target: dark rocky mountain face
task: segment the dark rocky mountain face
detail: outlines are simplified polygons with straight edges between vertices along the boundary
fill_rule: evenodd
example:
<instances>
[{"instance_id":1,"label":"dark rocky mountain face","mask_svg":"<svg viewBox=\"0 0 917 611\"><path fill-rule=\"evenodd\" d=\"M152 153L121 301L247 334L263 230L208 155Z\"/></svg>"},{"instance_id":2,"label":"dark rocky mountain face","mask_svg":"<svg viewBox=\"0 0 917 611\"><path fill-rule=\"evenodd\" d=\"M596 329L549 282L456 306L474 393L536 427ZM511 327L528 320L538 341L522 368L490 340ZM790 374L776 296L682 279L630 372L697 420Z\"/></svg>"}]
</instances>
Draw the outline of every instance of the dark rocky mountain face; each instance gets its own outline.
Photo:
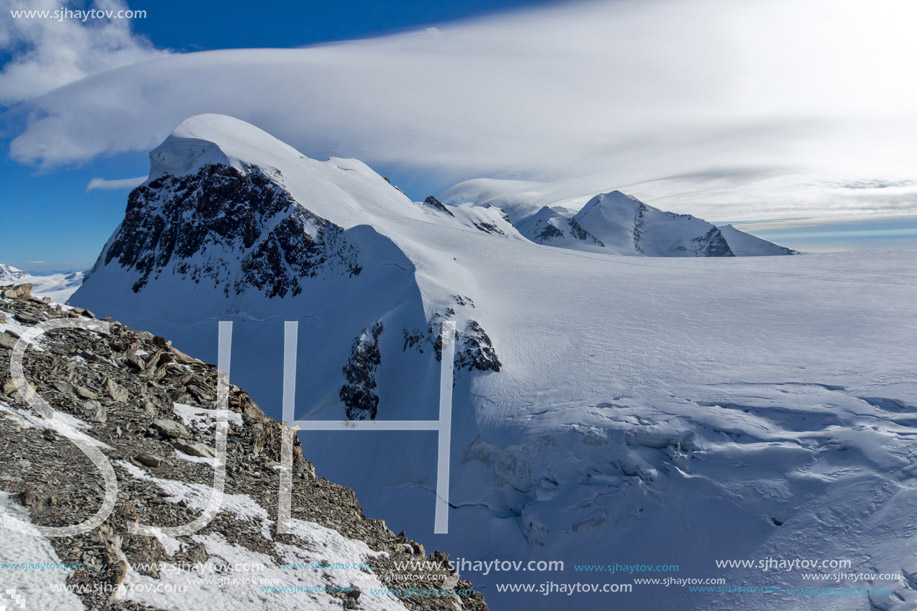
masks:
<instances>
[{"instance_id":1,"label":"dark rocky mountain face","mask_svg":"<svg viewBox=\"0 0 917 611\"><path fill-rule=\"evenodd\" d=\"M604 244L583 228L575 218L570 218L568 221L572 235L577 239L588 243L589 242L604 247Z\"/></svg>"},{"instance_id":2,"label":"dark rocky mountain face","mask_svg":"<svg viewBox=\"0 0 917 611\"><path fill-rule=\"evenodd\" d=\"M218 558L201 543L201 536L217 535L231 545L264 555L277 563L286 562L278 550L291 546L318 554L323 544L276 531L282 425L264 414L244 390L230 384L225 494L249 498L261 517L243 517L223 508L197 535L176 537L182 548L168 551L159 538L130 534L133 523L175 526L189 523L201 513L192 503L164 492L163 481L172 487L213 485L215 468L204 460L212 456L216 427L207 414L188 423L174 404L206 414L216 406L217 373L214 367L174 349L167 340L111 321L108 335L74 328L51 331L41 338L41 350L29 347L24 358L24 375L54 410L87 423L81 431L98 442L118 477L118 500L113 512L100 527L84 534L48 539L61 563L81 566L66 579L88 609L146 611L153 607L112 596L130 568L147 577L160 580L164 563L203 563ZM9 375L11 352L20 337L9 330L0 333L0 489L18 502L35 526L75 525L93 515L103 503L103 488L98 471L73 443L55 432L21 397ZM396 589L399 602L408 610L484 611L488 607L478 593L424 598L411 595L400 588L473 590L473 586L446 569L396 568L395 561L426 559L423 547L364 515L353 491L317 477L312 464L303 457L297 438L293 451L292 518L329 529L387 555L373 556L370 571L385 588ZM95 315L81 308L64 309L31 297L28 286L1 287L0 322L12 320L23 326L56 319L93 320ZM357 588L333 593L344 609L374 609L368 593ZM442 568L449 557L437 551L428 558ZM364 344L377 340L382 326L369 328ZM473 330L479 346L484 340L483 331ZM374 360L366 349L367 365Z\"/></svg>"},{"instance_id":3,"label":"dark rocky mountain face","mask_svg":"<svg viewBox=\"0 0 917 611\"><path fill-rule=\"evenodd\" d=\"M487 372L499 372L503 366L494 348L490 337L476 320L470 319L465 321L463 330L455 330L455 349L454 364L457 374L460 370ZM432 347L437 361L442 361L443 338L439 331L442 322L456 317L456 310L450 306L444 313L436 313L425 331L417 328L402 330L404 341L402 350L414 349L423 354L426 345ZM463 307L475 308L474 302L468 296L454 295L456 304Z\"/></svg>"},{"instance_id":4,"label":"dark rocky mountain face","mask_svg":"<svg viewBox=\"0 0 917 611\"><path fill-rule=\"evenodd\" d=\"M694 243L698 244L698 252L703 254L700 256L715 257L731 257L735 256L719 229L714 227L710 229L706 235L694 239Z\"/></svg>"},{"instance_id":5,"label":"dark rocky mountain face","mask_svg":"<svg viewBox=\"0 0 917 611\"><path fill-rule=\"evenodd\" d=\"M346 415L349 420L356 420L375 419L379 401L378 395L374 392L376 387L376 370L381 364L381 356L379 350L379 338L384 328L382 322L377 322L367 329L353 342L351 356L343 370L347 380L346 384L339 391L340 398L346 407Z\"/></svg>"},{"instance_id":6,"label":"dark rocky mountain face","mask_svg":"<svg viewBox=\"0 0 917 611\"><path fill-rule=\"evenodd\" d=\"M260 168L252 166L244 172L225 165L208 165L190 176L163 176L137 188L130 195L124 220L96 265L116 262L122 267L138 271L139 277L131 288L137 293L154 277L170 273L222 287L227 296L253 288L270 297L300 294L303 280L325 271L350 276L360 274L357 248L345 240L342 228L310 212L296 203L286 190Z\"/></svg>"},{"instance_id":7,"label":"dark rocky mountain face","mask_svg":"<svg viewBox=\"0 0 917 611\"><path fill-rule=\"evenodd\" d=\"M312 314L346 290L353 289L357 299L374 300L379 289L360 291L362 286L373 286L378 260L390 260L406 272L412 264L393 242L358 227L346 230L309 210L309 202L297 201L284 187L284 177L272 168L250 165L240 168L213 163L187 175L162 174L130 193L125 217L100 256L92 273L99 273L94 282L90 276L78 300L91 288L104 298L90 303L107 303L101 269L127 275L127 282L118 285L146 297L165 299L178 294L206 303L210 296L217 311L231 303L233 297L244 293L271 298L260 305L267 311L285 306L281 301L303 294L312 299L300 312ZM385 374L399 369L397 353L384 350L386 338L414 332L423 327L390 327L384 338L381 323L359 330L348 358L341 363L343 378L334 390L341 401L346 419L375 419L379 411L385 409ZM487 334L475 320L467 320L458 329L455 362L459 370L498 372L502 366ZM432 347L438 343L439 321L432 321L423 336ZM452 217L450 209L431 196L422 204ZM477 230L504 235L496 225L483 221L473 223ZM347 278L346 286L322 282L332 277ZM117 314L128 318L131 314L121 309ZM336 292L327 292L331 284Z\"/></svg>"},{"instance_id":8,"label":"dark rocky mountain face","mask_svg":"<svg viewBox=\"0 0 917 611\"><path fill-rule=\"evenodd\" d=\"M435 196L431 195L424 200L423 205L444 213L450 216L454 217L454 214L439 200Z\"/></svg>"}]
</instances>

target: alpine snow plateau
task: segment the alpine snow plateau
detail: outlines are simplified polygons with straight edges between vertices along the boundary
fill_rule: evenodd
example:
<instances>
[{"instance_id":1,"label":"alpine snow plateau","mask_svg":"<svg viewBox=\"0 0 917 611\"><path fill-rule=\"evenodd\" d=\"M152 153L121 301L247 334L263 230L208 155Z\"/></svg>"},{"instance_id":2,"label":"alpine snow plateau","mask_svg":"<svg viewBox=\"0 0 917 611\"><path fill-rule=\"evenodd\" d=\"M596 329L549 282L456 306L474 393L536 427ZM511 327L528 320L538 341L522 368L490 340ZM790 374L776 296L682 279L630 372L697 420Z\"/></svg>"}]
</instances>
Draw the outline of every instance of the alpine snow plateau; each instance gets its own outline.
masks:
<instances>
[{"instance_id":1,"label":"alpine snow plateau","mask_svg":"<svg viewBox=\"0 0 917 611\"><path fill-rule=\"evenodd\" d=\"M468 185L416 204L359 160L335 158L316 162L250 124L225 116L201 115L185 120L151 155L150 179L130 194L125 216L71 303L166 337L185 353L215 363L218 320L235 321L231 376L273 417L281 417L284 321L299 322L295 415L300 420L435 420L438 414L442 322L456 322L449 533L432 535L437 444L435 432L300 432L304 452L320 474L356 490L368 513L456 558L564 560L566 573L467 574L495 609L556 609L557 596L503 592L501 583L588 582L611 577L575 571L578 565L623 563L680 565L679 578L726 578L726 584L782 587L765 597L695 592L685 587L637 586L629 593L606 593L576 595L581 608L734 610L738 596L743 609L797 608L806 602L787 591L800 585L799 573L718 567L716 560L790 557L851 559L849 572L896 574L890 595L819 598L821 609L912 609L916 607L917 397L913 352L917 339L917 253L908 251L785 256L793 252L728 227L658 210L618 191L591 195L577 206L468 195ZM825 576L805 583L812 588L836 583ZM616 582L661 575L614 575Z\"/></svg>"}]
</instances>

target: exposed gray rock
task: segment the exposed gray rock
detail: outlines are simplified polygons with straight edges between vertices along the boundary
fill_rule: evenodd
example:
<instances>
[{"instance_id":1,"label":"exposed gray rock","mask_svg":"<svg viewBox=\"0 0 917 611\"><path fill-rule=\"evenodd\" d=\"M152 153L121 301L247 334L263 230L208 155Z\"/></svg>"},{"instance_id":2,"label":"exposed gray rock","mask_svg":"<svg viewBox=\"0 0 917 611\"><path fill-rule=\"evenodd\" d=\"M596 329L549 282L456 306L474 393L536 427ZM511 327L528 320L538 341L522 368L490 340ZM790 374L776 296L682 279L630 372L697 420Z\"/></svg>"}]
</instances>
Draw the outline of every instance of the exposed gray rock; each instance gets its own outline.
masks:
<instances>
[{"instance_id":1,"label":"exposed gray rock","mask_svg":"<svg viewBox=\"0 0 917 611\"><path fill-rule=\"evenodd\" d=\"M83 405L83 411L86 418L92 422L103 423L107 421L107 407L96 400L88 400Z\"/></svg>"},{"instance_id":2,"label":"exposed gray rock","mask_svg":"<svg viewBox=\"0 0 917 611\"><path fill-rule=\"evenodd\" d=\"M4 332L0 334L0 347L10 350L13 349L18 340L8 333Z\"/></svg>"},{"instance_id":3,"label":"exposed gray rock","mask_svg":"<svg viewBox=\"0 0 917 611\"><path fill-rule=\"evenodd\" d=\"M172 438L184 439L189 437L189 433L185 426L181 423L173 420L157 419L152 422L151 426L154 430L165 437Z\"/></svg>"},{"instance_id":4,"label":"exposed gray rock","mask_svg":"<svg viewBox=\"0 0 917 611\"><path fill-rule=\"evenodd\" d=\"M197 457L214 457L215 453L211 447L202 443L193 441L189 442L174 440L173 444L175 448L189 455Z\"/></svg>"},{"instance_id":5,"label":"exposed gray rock","mask_svg":"<svg viewBox=\"0 0 917 611\"><path fill-rule=\"evenodd\" d=\"M143 453L136 456L135 459L138 462L144 465L155 468L160 466L162 464L162 460L158 457L147 453Z\"/></svg>"},{"instance_id":6,"label":"exposed gray rock","mask_svg":"<svg viewBox=\"0 0 917 611\"><path fill-rule=\"evenodd\" d=\"M74 393L78 396L84 399L91 400L96 400L100 397L96 393L84 387L80 386L74 386Z\"/></svg>"},{"instance_id":7,"label":"exposed gray rock","mask_svg":"<svg viewBox=\"0 0 917 611\"><path fill-rule=\"evenodd\" d=\"M105 445L104 454L115 467L120 489L115 510L101 527L82 535L48 539L61 562L83 564L67 578L88 610L151 611L148 607L110 596L127 574L127 563L154 579L160 578L159 566L162 561L188 563L204 562L212 557L193 537L178 537L183 547L170 557L156 538L129 534L131 523L166 525L186 524L201 514L185 504L171 501L154 482L133 477L118 463L123 462L141 469L155 469L155 478L211 486L214 470L206 463L170 459L177 449L193 456L212 456L215 427L185 427L175 417L173 397L181 396L191 407L215 408L216 368L182 354L150 335L113 324L110 335L100 335L77 330L47 333L42 339L43 350L27 350L24 365L26 377L54 408L91 424L83 432ZM104 491L98 472L73 443L45 428L21 425L21 419L9 414L0 417L0 487L28 509L31 522L49 527L76 524L90 517L102 503ZM242 389L231 386L227 408L242 417L245 426L229 426L226 462L226 494L245 495L259 504L271 518L271 541L262 536L260 522L240 520L222 511L199 535L217 533L231 544L243 547L282 563L274 544L303 546L302 539L275 532L282 425L266 416ZM445 583L467 591L474 587L454 574L424 569L397 571L393 562L426 554L420 545L390 531L382 521L365 517L353 491L316 477L314 467L302 455L299 440L294 439L292 513L296 519L318 523L385 554L373 559L372 571L386 588L403 588L406 582L393 576L399 572L415 573L407 583L414 588L442 588ZM481 594L432 598L398 597L409 611L484 611L487 607ZM10 315L21 313L40 319L70 317L69 311L21 298L0 304L0 310ZM357 589L337 594L342 608L369 608L366 593ZM4 401L13 412L32 409L17 394L11 380L3 382ZM0 348L0 372L9 371L9 348ZM140 370L129 358L141 350L149 354ZM90 418L101 411L105 419Z\"/></svg>"},{"instance_id":8,"label":"exposed gray rock","mask_svg":"<svg viewBox=\"0 0 917 611\"><path fill-rule=\"evenodd\" d=\"M500 372L502 365L490 338L481 325L476 320L466 320L461 331L457 328L455 334L455 367L459 370ZM435 315L425 333L417 329L403 331L405 340L403 350L413 348L422 353L426 342L431 344L438 360L442 360L442 346L441 323L456 316L455 309L449 308L445 313ZM462 305L469 305L473 308L473 302L464 297Z\"/></svg>"},{"instance_id":9,"label":"exposed gray rock","mask_svg":"<svg viewBox=\"0 0 917 611\"><path fill-rule=\"evenodd\" d=\"M106 383L106 389L109 396L114 400L121 403L127 402L129 398L129 394L127 390L119 385L113 380L109 378Z\"/></svg>"},{"instance_id":10,"label":"exposed gray rock","mask_svg":"<svg viewBox=\"0 0 917 611\"><path fill-rule=\"evenodd\" d=\"M31 292L33 288L33 283L25 283L25 284L6 286L0 287L0 294L7 299L26 299L31 297Z\"/></svg>"},{"instance_id":11,"label":"exposed gray rock","mask_svg":"<svg viewBox=\"0 0 917 611\"><path fill-rule=\"evenodd\" d=\"M454 214L442 203L434 196L430 195L424 200L423 204L426 206L438 211L454 217Z\"/></svg>"},{"instance_id":12,"label":"exposed gray rock","mask_svg":"<svg viewBox=\"0 0 917 611\"><path fill-rule=\"evenodd\" d=\"M71 312L79 316L95 319L95 315L89 310L84 308L78 307L72 307Z\"/></svg>"}]
</instances>

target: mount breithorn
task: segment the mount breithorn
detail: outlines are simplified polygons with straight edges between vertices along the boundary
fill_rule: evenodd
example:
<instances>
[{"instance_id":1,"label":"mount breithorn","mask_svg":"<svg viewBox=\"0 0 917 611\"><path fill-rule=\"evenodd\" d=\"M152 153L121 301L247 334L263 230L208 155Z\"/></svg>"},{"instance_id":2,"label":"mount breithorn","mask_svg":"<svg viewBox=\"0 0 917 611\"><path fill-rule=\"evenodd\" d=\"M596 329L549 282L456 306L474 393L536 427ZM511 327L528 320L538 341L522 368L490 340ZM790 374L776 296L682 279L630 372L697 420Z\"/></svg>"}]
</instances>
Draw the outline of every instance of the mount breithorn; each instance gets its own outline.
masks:
<instances>
[{"instance_id":1,"label":"mount breithorn","mask_svg":"<svg viewBox=\"0 0 917 611\"><path fill-rule=\"evenodd\" d=\"M557 609L551 596L500 593L498 583L631 582L632 576L574 573L573 565L599 563L679 564L682 578L725 577L730 585L824 586L828 579L801 582L799 574L717 568L716 559L783 557L850 558L852 571L914 574L917 525L913 518L917 389L912 358L917 319L903 314L917 298L914 252L757 257L723 256L789 252L762 240L688 216L667 214L617 192L599 195L574 211L561 205L529 207L467 199L465 204L414 203L364 164L347 158L316 162L249 124L224 116L202 115L186 120L151 156L151 178L129 196L126 214L72 303L174 339L181 350L214 361L218 320L235 320L231 376L271 415L280 416L284 320L299 320L296 417L302 419L432 420L438 413L440 322L456 321L450 533L424 542L466 559L564 559L564 576L529 573L469 575L495 608ZM304 453L323 475L355 489L371 515L420 537L432 531L437 437L430 432L301 432ZM734 597L643 584L627 594L578 594L579 608L735 609ZM907 577L889 584L897 594L869 599L877 609L908 608L917 598ZM742 598L742 609L761 610L800 603L784 592ZM866 598L819 598L822 609L868 608Z\"/></svg>"}]
</instances>

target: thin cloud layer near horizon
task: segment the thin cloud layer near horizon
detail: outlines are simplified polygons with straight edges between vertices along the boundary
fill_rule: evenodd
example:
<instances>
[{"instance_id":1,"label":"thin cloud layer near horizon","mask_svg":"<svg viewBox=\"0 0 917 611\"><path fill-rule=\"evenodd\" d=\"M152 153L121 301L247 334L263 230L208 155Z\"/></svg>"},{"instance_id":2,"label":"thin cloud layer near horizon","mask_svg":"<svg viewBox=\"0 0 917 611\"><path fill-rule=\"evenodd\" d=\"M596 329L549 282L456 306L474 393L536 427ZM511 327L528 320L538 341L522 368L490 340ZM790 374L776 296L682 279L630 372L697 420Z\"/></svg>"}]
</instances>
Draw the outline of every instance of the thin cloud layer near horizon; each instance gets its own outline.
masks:
<instances>
[{"instance_id":1,"label":"thin cloud layer near horizon","mask_svg":"<svg viewBox=\"0 0 917 611\"><path fill-rule=\"evenodd\" d=\"M86 163L98 157L151 149L187 116L207 112L228 114L255 124L311 156L344 156L397 168L405 177L428 176L428 183L445 185L480 176L551 183L550 191L569 197L620 188L660 208L726 221L847 215L917 213L917 86L909 72L917 47L910 28L917 17L917 6L906 0L855 1L771 0L737 3L724 0L577 2L499 15L400 35L297 49L247 49L184 53L158 49L116 20L101 27L66 22L66 36L55 36L56 22L8 20L0 32L0 46L12 56L0 72L0 99L9 106L3 118L13 160L46 168ZM107 180L92 188L115 187Z\"/></svg>"}]
</instances>

